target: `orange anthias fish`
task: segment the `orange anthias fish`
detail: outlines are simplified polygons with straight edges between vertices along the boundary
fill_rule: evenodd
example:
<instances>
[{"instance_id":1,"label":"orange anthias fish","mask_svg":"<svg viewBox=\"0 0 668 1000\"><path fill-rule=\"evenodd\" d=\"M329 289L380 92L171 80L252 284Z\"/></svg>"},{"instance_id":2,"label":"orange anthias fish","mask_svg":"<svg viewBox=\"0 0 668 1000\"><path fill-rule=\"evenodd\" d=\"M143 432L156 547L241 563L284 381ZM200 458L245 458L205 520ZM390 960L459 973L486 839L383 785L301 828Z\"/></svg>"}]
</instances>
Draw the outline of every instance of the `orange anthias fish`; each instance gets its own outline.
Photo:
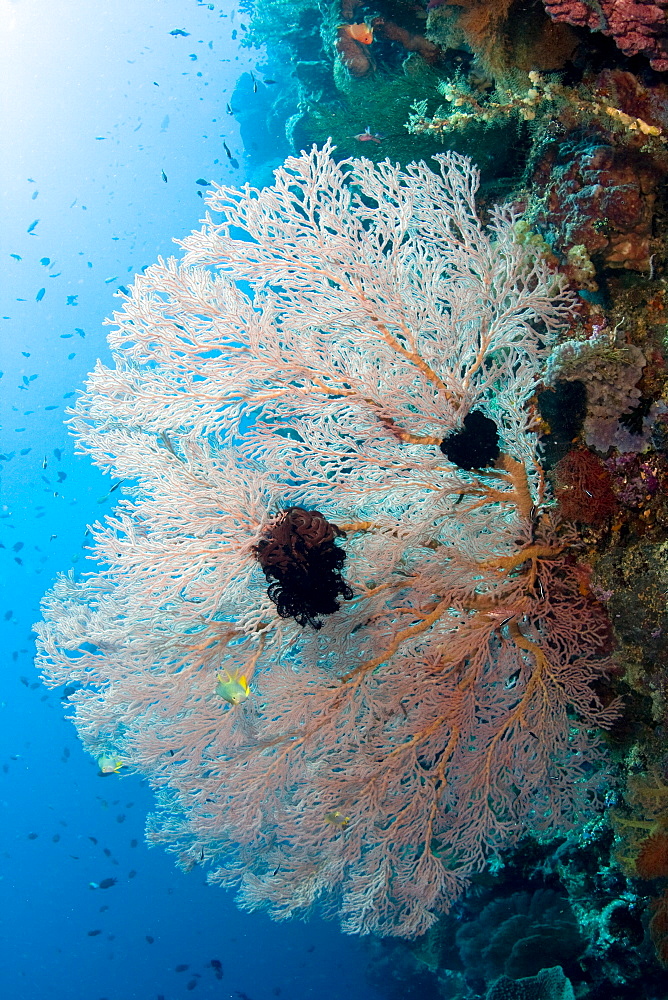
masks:
<instances>
[{"instance_id":1,"label":"orange anthias fish","mask_svg":"<svg viewBox=\"0 0 668 1000\"><path fill-rule=\"evenodd\" d=\"M343 24L339 26L339 31L343 32L356 41L365 45L370 45L373 41L373 28L364 22L352 24Z\"/></svg>"},{"instance_id":2,"label":"orange anthias fish","mask_svg":"<svg viewBox=\"0 0 668 1000\"><path fill-rule=\"evenodd\" d=\"M352 137L359 141L372 141L380 144L381 140L385 138L382 134L376 133L372 133L369 126L367 126L364 132L358 134Z\"/></svg>"}]
</instances>

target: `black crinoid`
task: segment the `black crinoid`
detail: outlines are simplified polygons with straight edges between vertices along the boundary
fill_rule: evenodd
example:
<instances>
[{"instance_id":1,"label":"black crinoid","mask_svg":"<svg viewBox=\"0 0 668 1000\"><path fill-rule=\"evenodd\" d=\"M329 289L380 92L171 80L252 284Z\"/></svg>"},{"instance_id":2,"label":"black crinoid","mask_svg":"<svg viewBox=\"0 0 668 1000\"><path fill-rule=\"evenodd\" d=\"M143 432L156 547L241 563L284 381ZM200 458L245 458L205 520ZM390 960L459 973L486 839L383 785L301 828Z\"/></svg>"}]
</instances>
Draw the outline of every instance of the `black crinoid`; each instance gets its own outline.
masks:
<instances>
[{"instance_id":1,"label":"black crinoid","mask_svg":"<svg viewBox=\"0 0 668 1000\"><path fill-rule=\"evenodd\" d=\"M463 428L447 436L440 444L440 449L452 463L465 470L480 469L490 466L499 457L498 432L496 423L479 411L473 410L468 413L463 421Z\"/></svg>"},{"instance_id":2,"label":"black crinoid","mask_svg":"<svg viewBox=\"0 0 668 1000\"><path fill-rule=\"evenodd\" d=\"M332 614L340 608L338 598L351 599L354 593L341 576L341 568L346 558L346 552L335 544L335 538L346 536L337 526L329 523L320 511L293 506L283 511L254 548L254 552L270 584L268 594L282 618L293 618L302 626L309 624L317 630L323 625L318 616Z\"/></svg>"}]
</instances>

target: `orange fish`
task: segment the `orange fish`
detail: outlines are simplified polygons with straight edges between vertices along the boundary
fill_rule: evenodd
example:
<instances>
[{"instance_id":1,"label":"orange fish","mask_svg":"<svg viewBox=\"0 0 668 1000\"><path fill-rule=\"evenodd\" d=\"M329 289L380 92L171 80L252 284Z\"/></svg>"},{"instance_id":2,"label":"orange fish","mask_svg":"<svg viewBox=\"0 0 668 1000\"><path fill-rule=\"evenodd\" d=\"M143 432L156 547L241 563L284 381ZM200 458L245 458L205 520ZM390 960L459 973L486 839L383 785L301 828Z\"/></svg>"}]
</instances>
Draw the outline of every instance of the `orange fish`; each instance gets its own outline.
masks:
<instances>
[{"instance_id":1,"label":"orange fish","mask_svg":"<svg viewBox=\"0 0 668 1000\"><path fill-rule=\"evenodd\" d=\"M365 45L370 45L373 40L373 28L364 22L352 24L343 24L339 26L339 31L343 32L356 41Z\"/></svg>"},{"instance_id":2,"label":"orange fish","mask_svg":"<svg viewBox=\"0 0 668 1000\"><path fill-rule=\"evenodd\" d=\"M373 141L380 144L381 140L386 137L379 133L371 133L369 125L363 132L351 137L359 141Z\"/></svg>"}]
</instances>

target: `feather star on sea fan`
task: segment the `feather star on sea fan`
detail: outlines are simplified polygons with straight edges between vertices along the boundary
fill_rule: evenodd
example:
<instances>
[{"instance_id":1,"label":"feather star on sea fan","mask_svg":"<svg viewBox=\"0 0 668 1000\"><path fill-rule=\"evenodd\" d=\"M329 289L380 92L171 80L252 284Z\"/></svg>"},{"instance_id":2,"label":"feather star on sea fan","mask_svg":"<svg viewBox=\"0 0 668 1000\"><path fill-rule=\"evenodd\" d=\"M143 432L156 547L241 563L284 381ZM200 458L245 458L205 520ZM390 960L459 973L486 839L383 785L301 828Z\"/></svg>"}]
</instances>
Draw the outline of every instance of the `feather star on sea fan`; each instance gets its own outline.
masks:
<instances>
[{"instance_id":1,"label":"feather star on sea fan","mask_svg":"<svg viewBox=\"0 0 668 1000\"><path fill-rule=\"evenodd\" d=\"M216 187L203 226L183 241L184 258L159 262L137 276L109 335L115 367L98 363L70 421L81 450L127 485L114 515L92 528L96 573L61 577L44 600L38 660L47 684L70 684L75 726L92 755L113 755L147 778L158 796L148 836L178 853L181 865L208 864L211 882L238 886L240 904L282 918L321 906L351 932L418 936L461 894L470 875L528 830L566 832L597 807L602 757L595 729L610 724L617 706L603 704L592 687L606 675L607 624L598 605L582 591L569 550L578 539L550 518L529 406L548 347L571 314L572 301L536 251L515 241L513 212L494 208L487 228L475 213L478 174L468 159L451 152L406 168L359 159L335 163L330 145L287 160L268 189ZM494 423L489 444L455 465L468 429Z\"/></svg>"}]
</instances>

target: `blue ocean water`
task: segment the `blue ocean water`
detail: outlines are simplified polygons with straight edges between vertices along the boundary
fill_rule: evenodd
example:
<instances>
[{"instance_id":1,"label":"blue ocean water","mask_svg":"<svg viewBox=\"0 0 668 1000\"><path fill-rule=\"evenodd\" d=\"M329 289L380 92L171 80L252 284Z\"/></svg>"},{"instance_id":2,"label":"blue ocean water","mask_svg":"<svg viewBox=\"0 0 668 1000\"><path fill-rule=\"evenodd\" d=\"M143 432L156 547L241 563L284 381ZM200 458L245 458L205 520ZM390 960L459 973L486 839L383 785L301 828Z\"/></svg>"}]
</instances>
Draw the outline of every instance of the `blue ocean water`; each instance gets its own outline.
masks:
<instances>
[{"instance_id":1,"label":"blue ocean water","mask_svg":"<svg viewBox=\"0 0 668 1000\"><path fill-rule=\"evenodd\" d=\"M95 762L84 754L68 721L63 691L46 692L34 672L32 624L39 618L39 600L58 572L86 564L86 525L103 518L113 507L112 483L75 451L64 424L66 411L98 358L109 359L103 322L118 305L113 295L144 266L175 251L172 240L196 227L203 211L201 181L243 182L247 164L234 119L226 107L239 76L254 69L259 53L243 46L243 13L229 0L212 4L186 0L65 0L0 0L0 187L3 205L0 256L0 405L2 418L0 508L0 621L3 670L0 677L1 854L0 899L3 927L0 948L0 996L20 1000L147 1000L197 997L306 1000L377 996L365 979L368 956L365 943L341 935L333 923L273 924L264 916L239 913L229 893L206 886L202 872L179 873L168 855L144 845L143 829L152 794L137 777L100 776Z\"/></svg>"}]
</instances>

